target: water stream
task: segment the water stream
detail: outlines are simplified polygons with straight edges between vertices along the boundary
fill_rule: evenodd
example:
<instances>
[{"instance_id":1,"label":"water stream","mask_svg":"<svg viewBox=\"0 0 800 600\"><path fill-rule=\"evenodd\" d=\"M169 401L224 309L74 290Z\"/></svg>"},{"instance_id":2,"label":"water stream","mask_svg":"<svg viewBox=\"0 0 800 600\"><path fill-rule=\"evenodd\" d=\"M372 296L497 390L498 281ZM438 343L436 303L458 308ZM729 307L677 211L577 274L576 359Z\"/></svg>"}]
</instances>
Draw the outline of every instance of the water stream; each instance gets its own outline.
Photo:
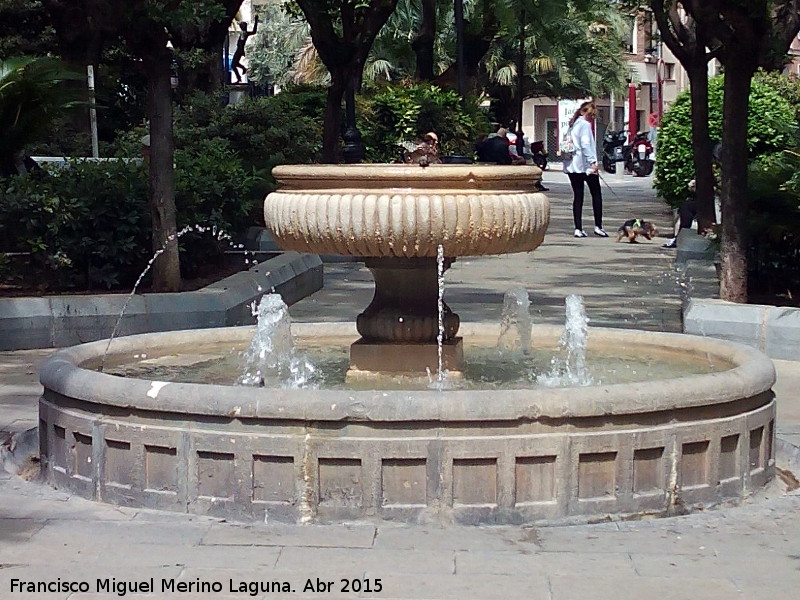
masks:
<instances>
[{"instance_id":1,"label":"water stream","mask_svg":"<svg viewBox=\"0 0 800 600\"><path fill-rule=\"evenodd\" d=\"M319 375L316 368L306 356L296 351L291 331L291 323L287 307L279 294L265 294L258 305L256 330L248 348L244 354L245 365L242 374L236 382L242 385L258 386L275 385L286 388L313 388L319 384Z\"/></svg>"},{"instance_id":2,"label":"water stream","mask_svg":"<svg viewBox=\"0 0 800 600\"><path fill-rule=\"evenodd\" d=\"M554 387L569 385L589 386L595 382L587 366L586 355L588 340L588 319L586 315L582 296L572 295L567 296L565 303L565 329L559 343L561 355L553 359L550 373L537 376L537 382L545 386Z\"/></svg>"},{"instance_id":3,"label":"water stream","mask_svg":"<svg viewBox=\"0 0 800 600\"><path fill-rule=\"evenodd\" d=\"M524 354L528 354L531 344L532 318L530 314L530 302L528 290L520 286L509 289L504 295L503 306L501 316L501 329L498 341L498 347L505 350L519 350Z\"/></svg>"},{"instance_id":4,"label":"water stream","mask_svg":"<svg viewBox=\"0 0 800 600\"><path fill-rule=\"evenodd\" d=\"M438 358L437 383L436 387L440 390L443 388L445 373L443 367L443 349L444 327L444 304L443 300L444 288L444 253L443 246L439 243L437 251L437 276L438 288L437 305L438 323L437 344Z\"/></svg>"},{"instance_id":5,"label":"water stream","mask_svg":"<svg viewBox=\"0 0 800 600\"><path fill-rule=\"evenodd\" d=\"M105 360L111 345L118 332L122 319L129 304L136 292L143 279L150 270L157 258L163 254L171 243L185 234L195 229L195 225L185 227L176 233L168 235L162 247L156 250L137 279L130 293L126 299L118 316L102 357L99 371L103 371L105 364Z\"/></svg>"}]
</instances>

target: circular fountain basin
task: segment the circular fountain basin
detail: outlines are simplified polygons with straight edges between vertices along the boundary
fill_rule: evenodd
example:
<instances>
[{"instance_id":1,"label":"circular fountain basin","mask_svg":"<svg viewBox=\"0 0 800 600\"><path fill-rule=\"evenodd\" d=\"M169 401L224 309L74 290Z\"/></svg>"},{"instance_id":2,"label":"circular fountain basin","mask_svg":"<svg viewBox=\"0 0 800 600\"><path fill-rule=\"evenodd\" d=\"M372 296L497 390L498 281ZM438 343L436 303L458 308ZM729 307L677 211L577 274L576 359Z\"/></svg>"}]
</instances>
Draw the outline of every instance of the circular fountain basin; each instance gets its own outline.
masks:
<instances>
[{"instance_id":1,"label":"circular fountain basin","mask_svg":"<svg viewBox=\"0 0 800 600\"><path fill-rule=\"evenodd\" d=\"M102 502L251 520L326 521L378 518L409 521L438 521L468 524L584 520L613 515L663 514L740 498L769 481L774 474L774 370L770 360L754 349L719 340L674 334L593 328L589 335L589 352L625 348L658 360L678 355L716 364L722 370L661 380L582 387L492 390L367 390L285 389L151 381L96 372L106 345L101 341L62 350L46 362L41 372L40 433L43 476L52 484ZM108 360L179 349L186 354L211 343L245 347L254 329L245 327L138 335L114 340ZM352 324L293 324L296 337L353 339L357 335ZM532 336L536 347L556 349L561 327L534 326ZM464 338L497 339L498 325L464 324Z\"/></svg>"}]
</instances>

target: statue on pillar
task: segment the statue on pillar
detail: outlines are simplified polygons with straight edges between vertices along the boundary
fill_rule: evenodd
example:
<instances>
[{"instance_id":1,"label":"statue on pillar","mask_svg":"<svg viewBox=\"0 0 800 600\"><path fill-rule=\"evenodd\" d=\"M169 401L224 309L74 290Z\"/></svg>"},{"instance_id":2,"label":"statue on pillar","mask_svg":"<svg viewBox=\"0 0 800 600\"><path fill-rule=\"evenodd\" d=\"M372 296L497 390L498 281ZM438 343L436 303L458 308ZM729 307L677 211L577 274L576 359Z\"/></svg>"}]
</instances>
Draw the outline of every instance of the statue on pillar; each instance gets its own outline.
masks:
<instances>
[{"instance_id":1,"label":"statue on pillar","mask_svg":"<svg viewBox=\"0 0 800 600\"><path fill-rule=\"evenodd\" d=\"M252 31L248 31L248 24L245 20L238 23L241 30L235 51L232 58L231 65L231 74L236 77L236 83L241 83L243 75L247 72L247 68L241 64L241 60L245 55L246 42L249 37L257 32L258 24L258 15L256 15Z\"/></svg>"}]
</instances>

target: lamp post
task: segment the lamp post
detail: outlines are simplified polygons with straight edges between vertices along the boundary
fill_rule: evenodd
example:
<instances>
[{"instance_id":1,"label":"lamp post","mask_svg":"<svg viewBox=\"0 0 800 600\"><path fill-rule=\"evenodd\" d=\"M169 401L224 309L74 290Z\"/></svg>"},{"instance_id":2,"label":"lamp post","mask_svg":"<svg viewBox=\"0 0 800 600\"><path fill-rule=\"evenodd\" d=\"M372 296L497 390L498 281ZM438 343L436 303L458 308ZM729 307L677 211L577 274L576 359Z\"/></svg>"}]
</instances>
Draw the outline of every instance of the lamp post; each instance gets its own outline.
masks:
<instances>
[{"instance_id":1,"label":"lamp post","mask_svg":"<svg viewBox=\"0 0 800 600\"><path fill-rule=\"evenodd\" d=\"M356 77L351 77L347 85L345 93L345 103L346 107L345 118L345 130L342 136L344 143L342 154L345 162L351 164L361 162L365 154L365 148L356 125L355 104L355 93Z\"/></svg>"},{"instance_id":2,"label":"lamp post","mask_svg":"<svg viewBox=\"0 0 800 600\"><path fill-rule=\"evenodd\" d=\"M454 0L454 13L456 33L456 54L457 76L457 91L463 108L465 104L465 84L464 61L464 28L463 5L463 0Z\"/></svg>"}]
</instances>

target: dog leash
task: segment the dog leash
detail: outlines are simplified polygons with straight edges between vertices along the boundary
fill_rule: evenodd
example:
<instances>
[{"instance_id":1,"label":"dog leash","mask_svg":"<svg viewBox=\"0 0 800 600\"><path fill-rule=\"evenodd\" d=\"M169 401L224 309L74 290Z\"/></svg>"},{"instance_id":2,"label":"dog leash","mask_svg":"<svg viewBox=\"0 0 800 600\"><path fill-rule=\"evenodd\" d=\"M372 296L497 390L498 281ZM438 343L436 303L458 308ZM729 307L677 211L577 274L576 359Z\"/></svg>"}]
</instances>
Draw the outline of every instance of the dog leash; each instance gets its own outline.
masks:
<instances>
[{"instance_id":1,"label":"dog leash","mask_svg":"<svg viewBox=\"0 0 800 600\"><path fill-rule=\"evenodd\" d=\"M606 186L611 193L617 198L619 198L618 194L617 194L603 176L601 175L600 174L599 169L597 173L597 174L599 178Z\"/></svg>"}]
</instances>

